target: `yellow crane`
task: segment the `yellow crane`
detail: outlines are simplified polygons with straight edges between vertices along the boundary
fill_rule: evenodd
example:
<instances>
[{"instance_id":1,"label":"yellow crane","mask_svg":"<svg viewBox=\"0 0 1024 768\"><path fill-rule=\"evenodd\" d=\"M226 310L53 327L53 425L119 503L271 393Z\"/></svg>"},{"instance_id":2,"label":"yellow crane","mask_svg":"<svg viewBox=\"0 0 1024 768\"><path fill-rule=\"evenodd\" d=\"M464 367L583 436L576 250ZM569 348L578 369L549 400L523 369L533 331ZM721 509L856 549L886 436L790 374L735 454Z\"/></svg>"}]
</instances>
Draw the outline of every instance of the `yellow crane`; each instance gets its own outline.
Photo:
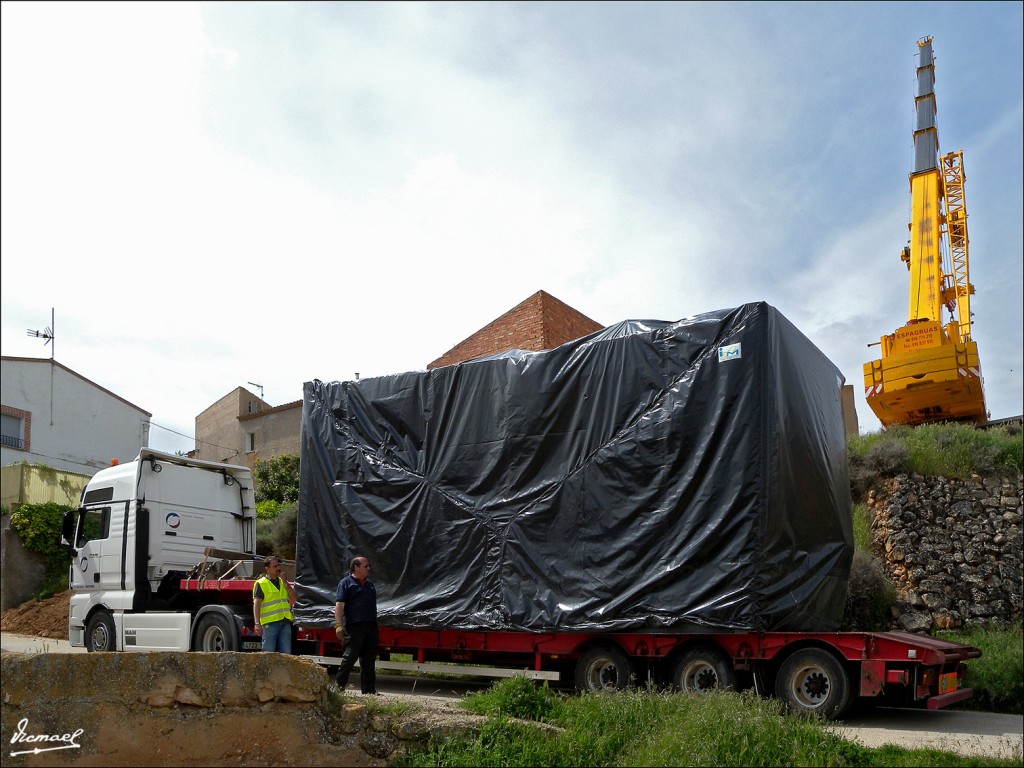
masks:
<instances>
[{"instance_id":1,"label":"yellow crane","mask_svg":"<svg viewBox=\"0 0 1024 768\"><path fill-rule=\"evenodd\" d=\"M932 36L918 40L919 54L915 103L914 166L910 175L911 209L909 245L900 254L910 273L908 323L880 339L881 356L863 366L865 399L884 427L900 424L915 425L940 421L967 421L984 424L988 419L977 347L971 336L970 296L975 292L969 280L968 238L962 150L940 156L936 124ZM951 318L943 325L943 308Z\"/></svg>"}]
</instances>

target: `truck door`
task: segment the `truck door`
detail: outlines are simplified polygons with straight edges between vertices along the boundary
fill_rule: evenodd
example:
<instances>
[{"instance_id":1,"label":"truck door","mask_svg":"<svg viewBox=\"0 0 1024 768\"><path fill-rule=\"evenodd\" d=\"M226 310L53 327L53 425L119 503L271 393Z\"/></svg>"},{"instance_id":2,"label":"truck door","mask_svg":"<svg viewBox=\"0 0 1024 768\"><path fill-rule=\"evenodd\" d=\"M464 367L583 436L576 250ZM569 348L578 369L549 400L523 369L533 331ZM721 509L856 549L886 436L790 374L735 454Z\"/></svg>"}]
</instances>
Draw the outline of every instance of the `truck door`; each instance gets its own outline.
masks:
<instances>
[{"instance_id":1,"label":"truck door","mask_svg":"<svg viewBox=\"0 0 1024 768\"><path fill-rule=\"evenodd\" d=\"M72 569L72 584L74 588L86 591L102 591L122 589L123 559L121 548L128 502L115 502L110 498L86 503L80 510L75 543L76 552Z\"/></svg>"}]
</instances>

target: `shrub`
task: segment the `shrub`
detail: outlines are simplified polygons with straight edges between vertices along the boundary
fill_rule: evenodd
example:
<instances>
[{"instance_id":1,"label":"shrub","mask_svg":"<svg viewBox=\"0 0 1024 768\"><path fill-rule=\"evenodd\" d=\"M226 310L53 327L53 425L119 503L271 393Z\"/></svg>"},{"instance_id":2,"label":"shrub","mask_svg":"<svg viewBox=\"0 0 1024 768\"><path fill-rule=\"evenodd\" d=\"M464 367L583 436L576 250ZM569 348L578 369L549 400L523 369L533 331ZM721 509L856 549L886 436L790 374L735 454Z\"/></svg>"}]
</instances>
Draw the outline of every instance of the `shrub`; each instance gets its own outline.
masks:
<instances>
[{"instance_id":1,"label":"shrub","mask_svg":"<svg viewBox=\"0 0 1024 768\"><path fill-rule=\"evenodd\" d=\"M65 590L68 586L68 569L71 562L70 552L59 544L62 517L71 507L54 503L22 505L12 510L10 515L12 528L26 548L42 556L46 570L44 581L33 597L44 598Z\"/></svg>"},{"instance_id":2,"label":"shrub","mask_svg":"<svg viewBox=\"0 0 1024 768\"><path fill-rule=\"evenodd\" d=\"M278 514L283 505L279 501L271 500L258 501L256 504L256 516L258 520L273 520Z\"/></svg>"},{"instance_id":3,"label":"shrub","mask_svg":"<svg viewBox=\"0 0 1024 768\"><path fill-rule=\"evenodd\" d=\"M848 590L841 627L844 631L877 631L886 629L889 621L890 610L895 600L895 590L878 561L867 551L859 550L855 552L851 568Z\"/></svg>"},{"instance_id":4,"label":"shrub","mask_svg":"<svg viewBox=\"0 0 1024 768\"><path fill-rule=\"evenodd\" d=\"M894 437L891 439L879 441L868 450L865 460L867 467L879 474L890 475L909 469L910 451L906 444L901 442L898 438Z\"/></svg>"},{"instance_id":5,"label":"shrub","mask_svg":"<svg viewBox=\"0 0 1024 768\"><path fill-rule=\"evenodd\" d=\"M530 679L520 674L496 683L486 691L470 695L465 702L466 708L478 714L526 719L542 721L550 717L555 707L555 696L546 685L540 686Z\"/></svg>"},{"instance_id":6,"label":"shrub","mask_svg":"<svg viewBox=\"0 0 1024 768\"><path fill-rule=\"evenodd\" d=\"M298 504L292 504L281 507L275 517L267 517L261 518L257 513L256 532L256 553L265 554L276 553L279 557L289 560L294 560L296 552L297 520Z\"/></svg>"}]
</instances>

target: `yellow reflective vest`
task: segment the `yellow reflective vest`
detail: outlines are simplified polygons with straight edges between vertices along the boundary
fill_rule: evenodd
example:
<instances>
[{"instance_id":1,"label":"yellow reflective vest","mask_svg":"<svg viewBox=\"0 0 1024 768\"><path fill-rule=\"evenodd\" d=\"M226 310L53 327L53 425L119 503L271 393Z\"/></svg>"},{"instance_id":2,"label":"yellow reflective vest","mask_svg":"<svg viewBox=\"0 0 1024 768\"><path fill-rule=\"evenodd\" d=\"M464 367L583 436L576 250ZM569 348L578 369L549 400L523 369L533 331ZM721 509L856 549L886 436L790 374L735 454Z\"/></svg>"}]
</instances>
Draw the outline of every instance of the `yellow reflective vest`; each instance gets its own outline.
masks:
<instances>
[{"instance_id":1,"label":"yellow reflective vest","mask_svg":"<svg viewBox=\"0 0 1024 768\"><path fill-rule=\"evenodd\" d=\"M255 591L257 584L262 591L263 599L260 609L260 623L264 625L286 619L292 622L293 618L287 590L283 577L279 577L280 587L275 586L273 582L264 575L255 582L253 590L254 600L256 599Z\"/></svg>"}]
</instances>

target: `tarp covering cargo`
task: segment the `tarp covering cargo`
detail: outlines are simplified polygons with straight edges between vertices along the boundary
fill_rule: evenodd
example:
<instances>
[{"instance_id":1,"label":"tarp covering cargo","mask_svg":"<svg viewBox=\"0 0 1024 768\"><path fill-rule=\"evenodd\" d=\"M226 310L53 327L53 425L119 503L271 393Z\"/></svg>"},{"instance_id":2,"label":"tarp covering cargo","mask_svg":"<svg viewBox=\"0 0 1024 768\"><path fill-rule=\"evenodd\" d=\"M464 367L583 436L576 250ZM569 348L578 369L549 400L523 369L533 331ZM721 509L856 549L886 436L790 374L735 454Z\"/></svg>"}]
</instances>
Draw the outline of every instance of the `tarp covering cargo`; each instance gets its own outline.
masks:
<instances>
[{"instance_id":1,"label":"tarp covering cargo","mask_svg":"<svg viewBox=\"0 0 1024 768\"><path fill-rule=\"evenodd\" d=\"M370 558L382 624L421 628L598 631L650 628L824 631L839 628L853 550L851 510L838 369L776 309L762 302L674 321L627 321L546 352L516 352L427 371L345 382L307 382L303 391L300 509L297 538L298 624L330 626L337 583L356 554Z\"/></svg>"}]
</instances>

